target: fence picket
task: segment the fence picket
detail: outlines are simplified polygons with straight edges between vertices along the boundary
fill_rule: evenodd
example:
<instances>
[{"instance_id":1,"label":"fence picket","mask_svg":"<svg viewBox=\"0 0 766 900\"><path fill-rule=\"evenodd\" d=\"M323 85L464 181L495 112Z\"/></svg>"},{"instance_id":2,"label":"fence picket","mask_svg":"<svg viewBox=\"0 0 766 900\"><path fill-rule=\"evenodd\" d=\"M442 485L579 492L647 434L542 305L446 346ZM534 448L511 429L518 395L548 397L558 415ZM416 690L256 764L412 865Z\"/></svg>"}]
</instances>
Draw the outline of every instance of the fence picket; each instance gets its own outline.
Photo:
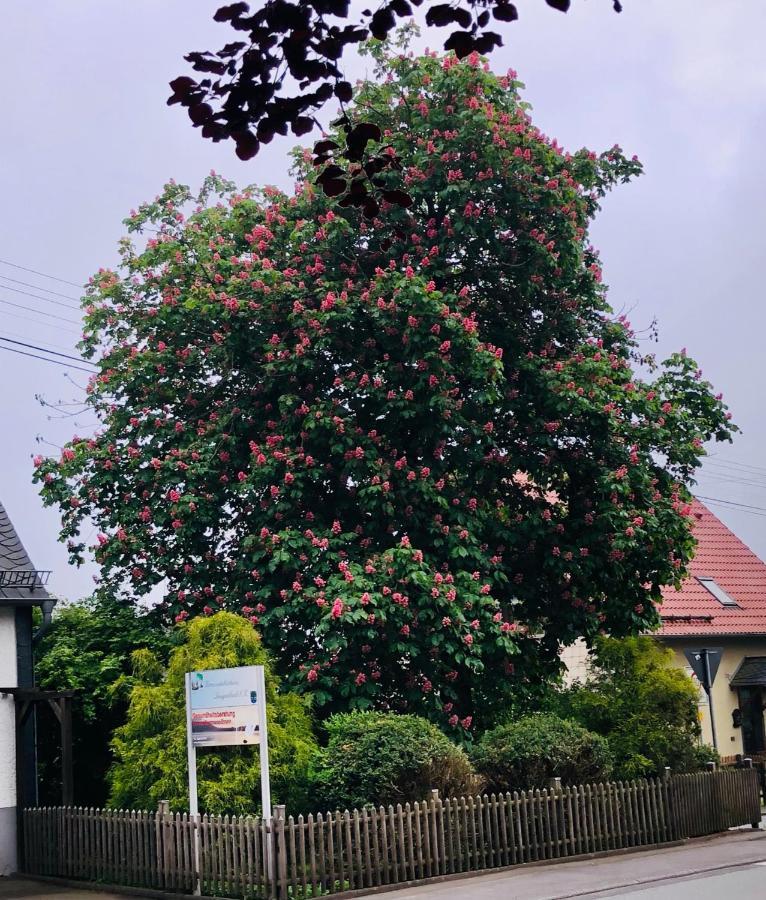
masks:
<instances>
[{"instance_id":1,"label":"fence picket","mask_svg":"<svg viewBox=\"0 0 766 900\"><path fill-rule=\"evenodd\" d=\"M28 808L22 812L23 866L25 873L188 892L196 887L195 841L199 842L199 877L203 892L257 900L303 900L350 889L366 889L464 871L472 871L605 850L665 843L760 821L760 784L758 770L745 767L624 782L562 787L556 782L549 789L442 799L435 793L412 804L285 818L282 806L271 820L226 815L192 818L186 813L170 813L163 802L157 812L71 807Z\"/></svg>"}]
</instances>

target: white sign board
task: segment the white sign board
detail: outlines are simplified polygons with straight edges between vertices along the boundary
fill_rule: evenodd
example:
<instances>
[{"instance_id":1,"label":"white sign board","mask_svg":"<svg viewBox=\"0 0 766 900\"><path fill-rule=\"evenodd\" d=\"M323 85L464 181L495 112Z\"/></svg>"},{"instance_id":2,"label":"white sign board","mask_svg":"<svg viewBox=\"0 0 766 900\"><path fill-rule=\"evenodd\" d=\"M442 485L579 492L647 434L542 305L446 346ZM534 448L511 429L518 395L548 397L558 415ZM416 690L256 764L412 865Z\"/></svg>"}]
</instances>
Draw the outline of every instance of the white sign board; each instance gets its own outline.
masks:
<instances>
[{"instance_id":1,"label":"white sign board","mask_svg":"<svg viewBox=\"0 0 766 900\"><path fill-rule=\"evenodd\" d=\"M258 745L260 752L262 811L264 818L271 818L271 812L264 666L246 666L232 668L187 672L186 679L187 747L190 803L190 811L193 816L198 815L198 803L196 755L198 749L226 746Z\"/></svg>"},{"instance_id":2,"label":"white sign board","mask_svg":"<svg viewBox=\"0 0 766 900\"><path fill-rule=\"evenodd\" d=\"M191 739L195 747L207 747L256 744L260 743L263 702L258 683L258 666L247 666L235 668L190 672Z\"/></svg>"}]
</instances>

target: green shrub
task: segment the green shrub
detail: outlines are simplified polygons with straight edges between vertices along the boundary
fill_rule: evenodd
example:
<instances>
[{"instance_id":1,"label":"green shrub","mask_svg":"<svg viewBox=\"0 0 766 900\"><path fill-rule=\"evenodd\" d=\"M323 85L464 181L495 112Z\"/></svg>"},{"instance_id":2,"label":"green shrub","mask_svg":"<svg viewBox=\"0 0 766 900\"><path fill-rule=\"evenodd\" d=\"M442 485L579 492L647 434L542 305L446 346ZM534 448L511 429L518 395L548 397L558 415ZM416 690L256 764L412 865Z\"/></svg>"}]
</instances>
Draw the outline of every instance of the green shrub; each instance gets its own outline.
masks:
<instances>
[{"instance_id":1,"label":"green shrub","mask_svg":"<svg viewBox=\"0 0 766 900\"><path fill-rule=\"evenodd\" d=\"M477 744L472 755L479 774L485 779L488 791L504 791L546 786L551 778L560 777L564 783L574 784L606 779L612 772L612 759L606 740L574 722L551 714L535 714L501 725L486 733Z\"/></svg>"},{"instance_id":2,"label":"green shrub","mask_svg":"<svg viewBox=\"0 0 766 900\"><path fill-rule=\"evenodd\" d=\"M296 695L278 693L278 679L270 673L270 660L251 624L241 617L223 611L208 618L199 617L184 627L186 641L172 652L166 672L149 650L134 653L134 675L126 723L117 730L112 745L116 760L109 773L111 788L110 802L113 806L154 808L160 799L169 799L172 809L188 809L185 701L185 672L246 665L265 665L270 768L273 801L285 803L292 812L306 810L309 764L317 748L305 702ZM255 747L219 747L197 753L199 803L202 811L211 813L255 813L260 805L260 776L259 753Z\"/></svg>"},{"instance_id":3,"label":"green shrub","mask_svg":"<svg viewBox=\"0 0 766 900\"><path fill-rule=\"evenodd\" d=\"M623 780L662 774L666 765L674 771L692 771L701 767L699 753L711 760L710 750L700 750L699 739L698 690L684 671L674 664L672 652L651 637L601 638L596 642L588 680L560 694L557 711L607 739L615 761L615 776Z\"/></svg>"},{"instance_id":4,"label":"green shrub","mask_svg":"<svg viewBox=\"0 0 766 900\"><path fill-rule=\"evenodd\" d=\"M690 760L689 771L698 770L704 770L709 762L714 762L720 766L720 756L718 752L712 745L706 744L699 744L694 747L690 756Z\"/></svg>"},{"instance_id":5,"label":"green shrub","mask_svg":"<svg viewBox=\"0 0 766 900\"><path fill-rule=\"evenodd\" d=\"M104 592L75 603L59 605L54 614L53 623L36 648L36 677L40 690L75 690L72 707L75 802L79 805L104 806L108 795L107 773L112 761L110 742L114 731L125 719L127 704L122 692L116 692L113 687L131 671L131 655L138 649L148 649L155 658L165 661L176 641L175 629L163 626L157 615L126 604ZM41 805L60 802L60 726L53 716L40 715L37 724L38 773Z\"/></svg>"},{"instance_id":6,"label":"green shrub","mask_svg":"<svg viewBox=\"0 0 766 900\"><path fill-rule=\"evenodd\" d=\"M481 785L464 751L455 745L433 725L418 716L376 712L355 712L333 716L327 721L328 745L316 756L313 791L317 807L330 809L361 807L368 804L381 805L424 799L432 788L437 788L442 796L458 796L477 792Z\"/></svg>"}]
</instances>

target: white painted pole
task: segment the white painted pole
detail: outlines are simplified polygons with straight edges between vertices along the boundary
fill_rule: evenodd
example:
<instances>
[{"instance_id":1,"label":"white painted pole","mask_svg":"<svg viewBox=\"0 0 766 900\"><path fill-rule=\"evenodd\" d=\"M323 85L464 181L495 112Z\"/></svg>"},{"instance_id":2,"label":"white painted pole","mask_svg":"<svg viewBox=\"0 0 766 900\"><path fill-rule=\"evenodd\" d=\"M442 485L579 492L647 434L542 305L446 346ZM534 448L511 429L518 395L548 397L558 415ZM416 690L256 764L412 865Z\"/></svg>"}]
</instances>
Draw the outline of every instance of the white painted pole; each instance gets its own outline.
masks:
<instances>
[{"instance_id":1,"label":"white painted pole","mask_svg":"<svg viewBox=\"0 0 766 900\"><path fill-rule=\"evenodd\" d=\"M259 735L261 787L262 803L262 813L265 818L271 818L272 812L269 765L265 681L264 666L258 666L256 680L260 710Z\"/></svg>"},{"instance_id":2,"label":"white painted pole","mask_svg":"<svg viewBox=\"0 0 766 900\"><path fill-rule=\"evenodd\" d=\"M271 832L274 826L271 801L268 744L266 696L264 666L258 666L256 673L256 687L258 698L260 715L259 728L260 769L262 806L262 817ZM272 841L268 841L266 849L267 858L266 863L271 878L272 884L276 883L275 861L272 849Z\"/></svg>"},{"instance_id":3,"label":"white painted pole","mask_svg":"<svg viewBox=\"0 0 766 900\"><path fill-rule=\"evenodd\" d=\"M185 677L186 711L187 749L189 796L190 815L195 824L194 829L195 857L195 869L196 873L194 895L201 895L201 882L199 842L199 817L196 757L196 749L193 743L191 697L191 685L192 673L186 672Z\"/></svg>"}]
</instances>

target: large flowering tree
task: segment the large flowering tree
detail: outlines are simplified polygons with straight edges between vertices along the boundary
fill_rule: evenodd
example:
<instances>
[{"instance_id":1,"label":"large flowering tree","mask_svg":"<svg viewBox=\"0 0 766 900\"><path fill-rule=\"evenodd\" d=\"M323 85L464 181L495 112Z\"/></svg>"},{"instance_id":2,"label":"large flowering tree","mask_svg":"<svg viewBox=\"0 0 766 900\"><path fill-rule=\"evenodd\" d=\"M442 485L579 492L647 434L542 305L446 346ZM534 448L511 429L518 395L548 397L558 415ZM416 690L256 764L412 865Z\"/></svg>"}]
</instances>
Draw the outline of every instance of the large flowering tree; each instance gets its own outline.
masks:
<instances>
[{"instance_id":1,"label":"large flowering tree","mask_svg":"<svg viewBox=\"0 0 766 900\"><path fill-rule=\"evenodd\" d=\"M94 550L105 583L138 598L161 585L167 615L179 620L227 607L250 617L293 687L313 692L320 708L386 707L423 713L446 728L469 729L554 665L560 644L601 634L626 635L655 626L661 585L680 580L692 552L686 491L708 438L729 439L726 409L685 353L635 372L636 345L628 325L608 307L597 255L588 242L588 227L603 192L640 171L621 151L567 153L533 126L513 73L497 78L474 57L382 57L380 78L359 86L348 114L373 121L406 169L382 174L380 188L398 190L402 177L414 202L408 211L393 203L379 222L353 206L338 207L314 186L311 153L298 158L299 181L292 197L273 189L240 191L212 176L198 197L174 183L126 221L140 243L125 239L121 272L100 271L88 287L84 352L99 366L86 395L102 426L92 438L72 438L59 459L36 460L45 503L60 506L73 559L81 560L91 520L99 530Z\"/></svg>"}]
</instances>

